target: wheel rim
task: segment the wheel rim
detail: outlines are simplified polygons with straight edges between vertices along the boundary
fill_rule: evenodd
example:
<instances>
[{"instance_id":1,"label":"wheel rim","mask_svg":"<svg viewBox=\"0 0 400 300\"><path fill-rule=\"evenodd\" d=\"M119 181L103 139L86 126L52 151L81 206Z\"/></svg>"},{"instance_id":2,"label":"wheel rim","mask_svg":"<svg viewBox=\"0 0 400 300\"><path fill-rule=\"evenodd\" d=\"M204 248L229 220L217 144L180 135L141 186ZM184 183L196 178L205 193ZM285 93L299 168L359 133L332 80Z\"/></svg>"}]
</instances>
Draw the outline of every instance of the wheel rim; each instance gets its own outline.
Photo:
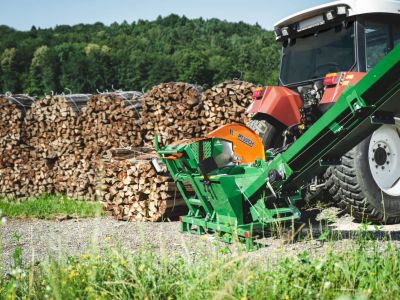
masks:
<instances>
[{"instance_id":1,"label":"wheel rim","mask_svg":"<svg viewBox=\"0 0 400 300\"><path fill-rule=\"evenodd\" d=\"M387 194L393 196L400 196L400 131L398 125L383 125L373 133L370 143L368 155L371 173L378 187Z\"/></svg>"}]
</instances>

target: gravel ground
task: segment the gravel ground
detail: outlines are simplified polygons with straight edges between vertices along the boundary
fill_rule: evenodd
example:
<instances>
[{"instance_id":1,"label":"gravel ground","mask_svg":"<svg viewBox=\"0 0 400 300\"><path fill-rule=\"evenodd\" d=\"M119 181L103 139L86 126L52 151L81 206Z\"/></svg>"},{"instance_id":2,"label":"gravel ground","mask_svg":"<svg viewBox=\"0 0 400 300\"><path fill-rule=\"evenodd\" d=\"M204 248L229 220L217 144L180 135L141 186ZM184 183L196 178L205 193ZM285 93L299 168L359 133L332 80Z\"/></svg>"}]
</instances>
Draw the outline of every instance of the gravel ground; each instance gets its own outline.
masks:
<instances>
[{"instance_id":1,"label":"gravel ground","mask_svg":"<svg viewBox=\"0 0 400 300\"><path fill-rule=\"evenodd\" d=\"M216 251L220 249L235 251L234 245L227 248L225 244L216 241L213 236L207 235L201 237L194 235L179 233L179 222L151 223L133 223L119 222L107 217L99 218L66 220L62 222L42 220L9 220L1 229L2 258L4 267L3 272L9 268L14 250L18 244L23 248L23 258L25 263L41 261L47 258L49 254L62 257L77 255L85 253L94 247L101 249L119 246L129 251L134 252L142 247L147 247L156 252L184 254L194 255L198 252ZM333 248L338 251L350 246L361 225L353 222L349 216L337 218L335 210L329 209L321 212L317 210L310 210L306 212L298 233L302 241L290 242L292 230L284 230L260 241L265 247L247 254L250 258L265 261L273 261L283 256L292 256L307 250L314 256L322 255L328 246L333 243ZM391 239L394 244L400 247L400 224L385 226L369 226L368 230L378 237L383 248L386 239ZM337 233L342 237L330 243L320 242L321 230L324 235L328 232ZM329 226L321 226L320 219L333 217L337 220Z\"/></svg>"}]
</instances>

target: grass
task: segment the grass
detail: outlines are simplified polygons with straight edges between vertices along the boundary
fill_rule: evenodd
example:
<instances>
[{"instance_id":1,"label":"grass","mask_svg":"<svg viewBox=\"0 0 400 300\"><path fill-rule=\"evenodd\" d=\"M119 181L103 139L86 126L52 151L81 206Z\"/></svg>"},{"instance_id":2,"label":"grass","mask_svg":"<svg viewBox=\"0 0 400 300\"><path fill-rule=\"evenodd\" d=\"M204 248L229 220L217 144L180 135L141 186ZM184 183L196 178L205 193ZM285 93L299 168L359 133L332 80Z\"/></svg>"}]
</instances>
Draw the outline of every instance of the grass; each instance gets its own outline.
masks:
<instances>
[{"instance_id":1,"label":"grass","mask_svg":"<svg viewBox=\"0 0 400 300\"><path fill-rule=\"evenodd\" d=\"M149 249L142 248L135 254L129 254L118 248L110 248L101 253L94 250L81 256L57 259L51 257L37 266L26 268L21 267L21 249L17 247L14 257L14 268L6 277L0 278L0 298L11 299L160 299L286 299L400 299L400 250L388 242L382 249L381 244L368 238L363 233L352 246L341 252L334 251L334 246L329 247L324 254L316 258L311 258L308 252L304 252L293 258L282 258L272 264L268 263L267 257L253 258L243 253L225 254L221 251L212 252L207 249L200 249L196 255L190 254L189 249L185 255L162 251L159 256Z\"/></svg>"},{"instance_id":2,"label":"grass","mask_svg":"<svg viewBox=\"0 0 400 300\"><path fill-rule=\"evenodd\" d=\"M3 216L10 218L28 218L51 219L68 216L73 217L89 217L100 216L102 213L102 207L100 203L73 200L62 196L50 195L43 195L43 196L20 202L4 199L6 198L0 198L0 210Z\"/></svg>"}]
</instances>

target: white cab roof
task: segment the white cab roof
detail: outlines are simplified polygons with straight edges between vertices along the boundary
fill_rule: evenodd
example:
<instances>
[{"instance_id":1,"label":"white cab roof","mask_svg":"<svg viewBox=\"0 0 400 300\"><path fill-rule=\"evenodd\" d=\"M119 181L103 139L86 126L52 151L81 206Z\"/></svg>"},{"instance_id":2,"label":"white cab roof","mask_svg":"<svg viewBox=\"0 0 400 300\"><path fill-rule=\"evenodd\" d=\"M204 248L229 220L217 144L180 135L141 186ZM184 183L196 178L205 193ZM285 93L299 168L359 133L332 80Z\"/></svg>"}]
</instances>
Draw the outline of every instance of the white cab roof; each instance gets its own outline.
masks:
<instances>
[{"instance_id":1,"label":"white cab roof","mask_svg":"<svg viewBox=\"0 0 400 300\"><path fill-rule=\"evenodd\" d=\"M331 8L335 8L339 6L345 6L349 7L349 11L348 16L352 16L364 14L377 13L388 13L399 14L400 19L400 0L344 0L342 1L338 1L332 2L325 4L306 10L300 12L283 19L275 24L275 28L281 28L304 20L321 14L328 11Z\"/></svg>"}]
</instances>

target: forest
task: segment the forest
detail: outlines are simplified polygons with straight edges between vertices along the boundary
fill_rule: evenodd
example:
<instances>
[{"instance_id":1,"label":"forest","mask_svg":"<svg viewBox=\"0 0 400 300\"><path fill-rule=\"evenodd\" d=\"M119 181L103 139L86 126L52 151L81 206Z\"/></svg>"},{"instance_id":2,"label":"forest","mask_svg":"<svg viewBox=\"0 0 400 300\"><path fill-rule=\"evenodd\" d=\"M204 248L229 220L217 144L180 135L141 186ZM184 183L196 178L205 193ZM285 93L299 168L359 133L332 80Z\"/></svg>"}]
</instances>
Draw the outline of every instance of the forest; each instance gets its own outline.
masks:
<instances>
[{"instance_id":1,"label":"forest","mask_svg":"<svg viewBox=\"0 0 400 300\"><path fill-rule=\"evenodd\" d=\"M90 25L80 24L72 26L62 25L47 29L32 27L30 31L18 31L7 26L0 26L0 93L25 93L37 96L53 93L93 93L112 89L135 90L145 91L162 82L181 81L202 85L206 88L226 80L239 79L259 84L276 84L278 75L279 55L279 45L275 40L273 32L265 30L258 25L251 25L241 22L235 23L213 19L190 19L176 15L170 15L166 17L159 17L153 21L145 21L114 23L108 26L98 22Z\"/></svg>"}]
</instances>

